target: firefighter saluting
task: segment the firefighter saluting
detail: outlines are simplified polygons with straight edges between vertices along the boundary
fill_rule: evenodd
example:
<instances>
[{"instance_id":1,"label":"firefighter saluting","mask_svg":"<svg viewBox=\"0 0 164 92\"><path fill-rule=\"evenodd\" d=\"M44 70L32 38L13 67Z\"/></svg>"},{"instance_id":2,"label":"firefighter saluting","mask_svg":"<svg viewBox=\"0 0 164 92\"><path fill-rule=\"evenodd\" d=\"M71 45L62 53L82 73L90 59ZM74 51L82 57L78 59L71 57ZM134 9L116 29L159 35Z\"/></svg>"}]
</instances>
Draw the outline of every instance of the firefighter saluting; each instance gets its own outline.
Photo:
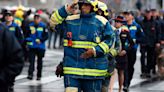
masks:
<instances>
[{"instance_id":1,"label":"firefighter saluting","mask_svg":"<svg viewBox=\"0 0 164 92\"><path fill-rule=\"evenodd\" d=\"M55 26L64 30L64 57L63 62L64 76L65 92L82 92L80 91L87 92L101 92L102 82L103 78L104 80L107 73L108 63L107 54L113 43L114 37L114 33L109 23L104 17L100 16L95 13L98 9L97 7L98 1L96 0L79 0L78 2L79 8L81 12L80 14L72 15L69 16L69 14L74 14L74 10L73 6L76 4L68 5L67 5L54 12L51 17L50 24L51 26Z\"/></svg>"}]
</instances>

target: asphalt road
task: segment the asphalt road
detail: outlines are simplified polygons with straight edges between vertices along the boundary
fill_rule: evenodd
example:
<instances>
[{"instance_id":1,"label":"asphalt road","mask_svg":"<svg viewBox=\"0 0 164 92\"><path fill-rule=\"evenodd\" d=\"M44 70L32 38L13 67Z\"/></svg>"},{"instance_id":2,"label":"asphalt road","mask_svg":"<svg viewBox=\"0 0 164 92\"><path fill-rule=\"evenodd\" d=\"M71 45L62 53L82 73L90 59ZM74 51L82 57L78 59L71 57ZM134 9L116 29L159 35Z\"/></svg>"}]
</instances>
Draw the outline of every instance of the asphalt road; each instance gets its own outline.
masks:
<instances>
[{"instance_id":1,"label":"asphalt road","mask_svg":"<svg viewBox=\"0 0 164 92\"><path fill-rule=\"evenodd\" d=\"M22 72L16 79L14 92L64 92L63 78L57 78L54 71L55 71L57 64L62 60L63 54L63 50L54 50L50 49L46 51L46 54L44 59L43 68L43 76L41 80L39 81L37 81L35 77L31 80L26 79L27 75L27 72L29 63L27 62L26 61L25 66ZM131 83L130 90L130 92L164 92L164 83L163 79L158 79L160 78L155 77L148 79L142 79L138 76L140 76L140 63L139 59L140 55L141 54L137 53L137 60L135 66L135 72L134 77ZM114 86L114 91L112 92L118 92L118 90L117 75L116 78ZM36 71L35 72L36 74Z\"/></svg>"}]
</instances>

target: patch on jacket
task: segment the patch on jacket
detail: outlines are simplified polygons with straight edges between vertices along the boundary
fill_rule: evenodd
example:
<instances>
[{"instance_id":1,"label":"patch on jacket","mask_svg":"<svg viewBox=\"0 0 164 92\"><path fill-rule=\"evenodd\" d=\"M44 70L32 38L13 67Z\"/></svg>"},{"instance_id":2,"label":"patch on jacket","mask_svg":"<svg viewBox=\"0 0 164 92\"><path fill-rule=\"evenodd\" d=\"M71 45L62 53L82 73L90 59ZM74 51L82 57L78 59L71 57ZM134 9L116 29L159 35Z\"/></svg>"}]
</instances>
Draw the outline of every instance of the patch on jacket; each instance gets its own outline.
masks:
<instances>
[{"instance_id":1,"label":"patch on jacket","mask_svg":"<svg viewBox=\"0 0 164 92\"><path fill-rule=\"evenodd\" d=\"M82 40L84 40L88 38L84 35L79 35L79 38Z\"/></svg>"}]
</instances>

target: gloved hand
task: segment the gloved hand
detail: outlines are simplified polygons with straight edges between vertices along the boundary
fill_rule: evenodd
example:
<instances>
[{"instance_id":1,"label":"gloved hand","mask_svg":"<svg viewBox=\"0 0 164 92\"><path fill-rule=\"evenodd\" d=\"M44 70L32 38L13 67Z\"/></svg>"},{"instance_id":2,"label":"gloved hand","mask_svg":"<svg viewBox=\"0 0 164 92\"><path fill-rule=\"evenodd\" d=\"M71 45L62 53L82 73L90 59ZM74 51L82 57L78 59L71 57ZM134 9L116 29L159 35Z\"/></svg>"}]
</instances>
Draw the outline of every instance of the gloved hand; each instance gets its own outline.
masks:
<instances>
[{"instance_id":1,"label":"gloved hand","mask_svg":"<svg viewBox=\"0 0 164 92\"><path fill-rule=\"evenodd\" d=\"M57 77L61 77L64 76L63 69L63 62L60 62L57 67L55 73L57 76Z\"/></svg>"},{"instance_id":2,"label":"gloved hand","mask_svg":"<svg viewBox=\"0 0 164 92\"><path fill-rule=\"evenodd\" d=\"M82 54L80 57L86 59L92 57L94 55L94 51L91 47L90 49L87 49L87 51L83 53Z\"/></svg>"}]
</instances>

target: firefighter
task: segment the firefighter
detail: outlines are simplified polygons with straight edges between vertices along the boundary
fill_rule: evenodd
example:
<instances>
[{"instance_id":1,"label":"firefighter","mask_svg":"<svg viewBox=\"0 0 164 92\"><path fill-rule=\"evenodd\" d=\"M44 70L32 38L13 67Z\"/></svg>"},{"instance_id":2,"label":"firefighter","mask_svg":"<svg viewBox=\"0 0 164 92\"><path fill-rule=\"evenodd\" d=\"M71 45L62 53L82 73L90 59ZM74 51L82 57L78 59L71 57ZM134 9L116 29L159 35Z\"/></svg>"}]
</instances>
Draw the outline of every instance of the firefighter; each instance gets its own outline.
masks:
<instances>
[{"instance_id":1,"label":"firefighter","mask_svg":"<svg viewBox=\"0 0 164 92\"><path fill-rule=\"evenodd\" d=\"M128 11L124 11L123 14L125 17L127 22L126 26L128 27L130 34L130 35L134 42L135 43L133 47L127 51L128 59L128 65L127 63L128 67L126 68L129 68L125 71L125 75L124 79L125 77L124 84L124 91L127 91L129 86L130 86L130 83L133 77L134 69L134 65L136 61L136 54L139 43L142 43L143 36L144 34L142 29L140 25L136 23L134 19L134 15L133 11L126 10ZM126 48L128 48L127 46Z\"/></svg>"},{"instance_id":2,"label":"firefighter","mask_svg":"<svg viewBox=\"0 0 164 92\"><path fill-rule=\"evenodd\" d=\"M15 23L13 21L13 16L11 12L9 11L5 13L5 22L3 24L7 26L9 30L9 31L13 32L13 33L16 37L19 43L22 45L24 40L24 37L22 29Z\"/></svg>"},{"instance_id":3,"label":"firefighter","mask_svg":"<svg viewBox=\"0 0 164 92\"><path fill-rule=\"evenodd\" d=\"M104 81L103 79L102 90L101 92L108 92L109 82L110 84L111 76L113 75L115 67L115 56L119 53L121 44L120 45L120 41L119 37L118 32L115 31L115 27L113 25L112 28L114 30L116 37L115 35L114 45L113 43L113 48L110 49L108 57L109 62L108 63L108 73L105 79ZM98 1L98 10L96 14L100 15L107 19L108 21L109 19L109 15L110 11L109 13L108 8L106 4L100 1Z\"/></svg>"},{"instance_id":4,"label":"firefighter","mask_svg":"<svg viewBox=\"0 0 164 92\"><path fill-rule=\"evenodd\" d=\"M8 10L5 14L5 22L3 22L4 26L5 24L6 26L10 32L14 33L13 34L17 39L20 45L23 46L24 37L22 29L15 23L13 21L13 16L11 12L9 11ZM12 90L13 90L14 82L14 80L10 85L9 89ZM13 80L15 79L14 77Z\"/></svg>"},{"instance_id":5,"label":"firefighter","mask_svg":"<svg viewBox=\"0 0 164 92\"><path fill-rule=\"evenodd\" d=\"M75 14L75 10L74 5L75 7L76 3L74 3L71 5L67 5L61 8L53 13L50 20L50 25L54 27L55 26L59 26L63 27L62 25L64 25L64 60L63 62L65 91L66 92L100 92L102 87L102 80L105 79L105 75L107 74L108 63L107 54L112 46L114 38L114 33L108 21L103 17L95 14L95 10L96 12L98 10L97 6L98 2L97 0L79 0L78 2L81 13L79 14L68 16L70 14Z\"/></svg>"},{"instance_id":6,"label":"firefighter","mask_svg":"<svg viewBox=\"0 0 164 92\"><path fill-rule=\"evenodd\" d=\"M37 56L37 80L40 80L42 76L42 70L43 60L42 60L44 56L45 52L45 42L48 38L48 33L46 29L47 28L45 24L45 22L44 24L41 20L41 18L39 14L35 14L34 17L34 21L29 24L29 28L26 30L30 31L27 33L27 37L26 40L29 50L29 60L30 64L29 66L28 75L27 79L32 80L33 78L33 74L35 67L35 56Z\"/></svg>"},{"instance_id":7,"label":"firefighter","mask_svg":"<svg viewBox=\"0 0 164 92\"><path fill-rule=\"evenodd\" d=\"M14 18L15 16L14 22L20 26L21 28L23 19L24 14L23 7L19 6L14 15Z\"/></svg>"}]
</instances>

